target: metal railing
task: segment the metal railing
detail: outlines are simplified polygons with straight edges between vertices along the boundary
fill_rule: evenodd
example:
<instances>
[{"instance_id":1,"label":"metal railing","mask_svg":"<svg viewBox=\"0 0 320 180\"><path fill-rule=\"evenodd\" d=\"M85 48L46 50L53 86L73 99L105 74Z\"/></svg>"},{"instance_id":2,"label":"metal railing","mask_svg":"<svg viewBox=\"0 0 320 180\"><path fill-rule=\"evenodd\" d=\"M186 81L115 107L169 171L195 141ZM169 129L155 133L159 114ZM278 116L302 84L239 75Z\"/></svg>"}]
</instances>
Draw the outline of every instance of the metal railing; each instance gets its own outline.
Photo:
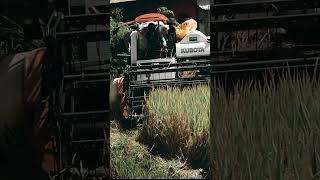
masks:
<instances>
[{"instance_id":1,"label":"metal railing","mask_svg":"<svg viewBox=\"0 0 320 180\"><path fill-rule=\"evenodd\" d=\"M320 26L317 25L320 19L319 2L315 0L304 1L294 0L280 0L276 1L266 0L261 1L253 1L231 2L220 4L213 4L211 7L211 36L213 40L211 58L212 62L212 78L221 78L223 83L227 83L226 79L233 82L232 78L237 79L241 76L246 77L253 74L265 73L267 71L273 71L297 69L309 69L318 68L318 58L320 51L320 39L317 34L317 30Z\"/></svg>"},{"instance_id":2,"label":"metal railing","mask_svg":"<svg viewBox=\"0 0 320 180\"><path fill-rule=\"evenodd\" d=\"M157 88L176 87L181 88L189 86L200 85L206 85L210 83L211 60L205 59L199 59L192 61L187 61L176 63L168 63L154 64L144 65L130 66L126 71L126 79L128 80L126 97L128 97L129 105L131 109L131 113L140 115L143 114L143 107L145 100L152 89Z\"/></svg>"},{"instance_id":3,"label":"metal railing","mask_svg":"<svg viewBox=\"0 0 320 180\"><path fill-rule=\"evenodd\" d=\"M54 42L48 51L52 53L51 61L47 65L49 69L55 68L59 69L55 75L61 77L58 81L59 85L58 89L52 90L55 98L51 100L50 109L54 109L51 118L55 123L53 135L56 140L56 145L58 168L57 172L53 172L55 179L64 179L72 176L76 176L85 179L93 176L108 179L109 160L107 159L108 145L106 144L108 124L108 118L110 113L108 105L108 92L110 77L110 59L100 58L100 47L97 46L98 60L92 60L89 55L93 52L88 51L88 42L109 41L109 27L107 26L110 14L109 12L102 12L96 8L94 14L89 14L89 11L84 11L84 14L72 14L73 5L69 4L69 13L64 14L59 12L53 12L48 24L44 31L44 36L52 38ZM99 25L105 28L93 30L87 29L87 25ZM87 8L96 5L90 1L91 4L83 3L79 7ZM108 6L107 1L96 1L99 6ZM57 61L62 63L54 63Z\"/></svg>"}]
</instances>

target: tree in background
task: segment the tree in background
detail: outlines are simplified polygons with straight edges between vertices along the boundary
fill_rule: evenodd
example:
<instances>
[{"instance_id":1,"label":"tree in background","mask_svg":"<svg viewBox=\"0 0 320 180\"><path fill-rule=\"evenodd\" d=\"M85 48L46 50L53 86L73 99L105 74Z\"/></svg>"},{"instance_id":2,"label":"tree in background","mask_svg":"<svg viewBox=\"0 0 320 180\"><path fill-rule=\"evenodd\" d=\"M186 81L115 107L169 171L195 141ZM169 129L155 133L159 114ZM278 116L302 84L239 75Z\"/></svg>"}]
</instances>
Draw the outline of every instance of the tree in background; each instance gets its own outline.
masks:
<instances>
[{"instance_id":1,"label":"tree in background","mask_svg":"<svg viewBox=\"0 0 320 180\"><path fill-rule=\"evenodd\" d=\"M117 57L118 54L127 53L128 53L128 43L130 40L130 33L132 30L128 25L122 22L123 18L123 10L120 8L115 8L111 10L110 25L110 41L111 55L112 53L111 59L111 63L114 74L112 75L117 76L118 76L122 74L125 67L126 67L127 63L126 59L124 58Z\"/></svg>"},{"instance_id":2,"label":"tree in background","mask_svg":"<svg viewBox=\"0 0 320 180\"><path fill-rule=\"evenodd\" d=\"M166 7L160 7L158 8L157 9L158 13L165 15L167 18L174 18L175 16L174 12L171 10L170 10Z\"/></svg>"},{"instance_id":3,"label":"tree in background","mask_svg":"<svg viewBox=\"0 0 320 180\"><path fill-rule=\"evenodd\" d=\"M111 12L110 27L110 31L111 35L110 38L111 48L113 55L113 57L117 55L116 54L126 51L124 41L127 37L126 37L131 31L130 27L122 22L123 18L123 14L122 9L118 8L114 8Z\"/></svg>"}]
</instances>

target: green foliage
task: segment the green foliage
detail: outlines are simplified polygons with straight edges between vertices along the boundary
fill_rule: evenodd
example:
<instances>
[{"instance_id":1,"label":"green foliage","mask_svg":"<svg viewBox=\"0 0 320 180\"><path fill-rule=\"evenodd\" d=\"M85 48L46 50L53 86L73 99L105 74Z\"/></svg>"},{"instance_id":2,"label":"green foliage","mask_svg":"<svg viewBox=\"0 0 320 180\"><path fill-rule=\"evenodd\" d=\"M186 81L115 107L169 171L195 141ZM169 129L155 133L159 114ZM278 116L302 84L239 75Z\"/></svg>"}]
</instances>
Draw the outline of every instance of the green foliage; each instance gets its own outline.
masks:
<instances>
[{"instance_id":1,"label":"green foliage","mask_svg":"<svg viewBox=\"0 0 320 180\"><path fill-rule=\"evenodd\" d=\"M110 40L112 53L119 53L127 50L125 48L124 45L124 41L125 37L131 30L128 25L126 25L121 22L117 21L111 17L110 22L110 34L111 32ZM117 54L112 54L115 55Z\"/></svg>"},{"instance_id":2,"label":"green foliage","mask_svg":"<svg viewBox=\"0 0 320 180\"><path fill-rule=\"evenodd\" d=\"M111 18L118 22L124 21L123 20L123 9L121 8L113 8L111 11Z\"/></svg>"},{"instance_id":3,"label":"green foliage","mask_svg":"<svg viewBox=\"0 0 320 180\"><path fill-rule=\"evenodd\" d=\"M111 46L110 47L112 55L111 60L111 64L112 68L113 76L117 77L121 75L122 74L125 67L126 67L127 61L125 58L118 58L117 55L128 51L128 47L127 44L130 40L130 38L129 33L132 31L129 26L121 22L123 18L122 9L118 8L114 8L111 12L110 25L110 42Z\"/></svg>"},{"instance_id":4,"label":"green foliage","mask_svg":"<svg viewBox=\"0 0 320 180\"><path fill-rule=\"evenodd\" d=\"M160 7L157 9L158 13L162 14L169 18L175 17L175 15L173 11L168 9L167 7Z\"/></svg>"}]
</instances>

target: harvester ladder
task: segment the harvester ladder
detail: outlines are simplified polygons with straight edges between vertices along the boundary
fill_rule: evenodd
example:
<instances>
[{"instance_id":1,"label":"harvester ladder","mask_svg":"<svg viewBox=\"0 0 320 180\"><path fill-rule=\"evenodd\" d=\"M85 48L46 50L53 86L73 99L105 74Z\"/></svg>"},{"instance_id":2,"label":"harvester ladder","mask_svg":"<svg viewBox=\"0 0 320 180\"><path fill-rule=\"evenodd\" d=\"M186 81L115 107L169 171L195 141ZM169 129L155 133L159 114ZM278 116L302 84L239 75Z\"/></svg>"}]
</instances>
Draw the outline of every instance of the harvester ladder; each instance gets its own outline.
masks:
<instances>
[{"instance_id":1,"label":"harvester ladder","mask_svg":"<svg viewBox=\"0 0 320 180\"><path fill-rule=\"evenodd\" d=\"M62 14L58 29L55 34L56 38L60 44L59 57L63 63L63 72L62 89L59 95L61 111L57 115L60 128L59 136L60 141L59 145L60 153L60 170L68 170L73 169L74 174L80 175L82 178L91 176L105 178L107 174L105 166L109 162L104 158L110 158L106 155L107 147L105 143L108 136L106 134L108 126L109 109L108 105L109 97L110 66L108 42L109 38L109 30L108 25L109 15L109 3L105 0L68 0L68 9L66 15Z\"/></svg>"}]
</instances>

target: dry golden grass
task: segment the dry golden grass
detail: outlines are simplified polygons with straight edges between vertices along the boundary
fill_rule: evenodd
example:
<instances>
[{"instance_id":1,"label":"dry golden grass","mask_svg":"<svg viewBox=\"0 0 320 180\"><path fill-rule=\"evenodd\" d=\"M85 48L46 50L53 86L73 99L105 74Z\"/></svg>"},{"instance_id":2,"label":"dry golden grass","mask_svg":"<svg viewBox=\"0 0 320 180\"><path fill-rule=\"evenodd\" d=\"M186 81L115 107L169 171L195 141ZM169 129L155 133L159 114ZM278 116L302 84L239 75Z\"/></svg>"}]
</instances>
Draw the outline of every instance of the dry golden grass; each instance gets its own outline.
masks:
<instances>
[{"instance_id":1,"label":"dry golden grass","mask_svg":"<svg viewBox=\"0 0 320 180\"><path fill-rule=\"evenodd\" d=\"M154 156L150 154L147 148L143 145L137 142L136 139L139 130L129 131L123 132L116 128L111 128L110 134L111 138L111 160L112 178L115 179L202 179L201 171L196 169L192 169L185 164L179 161L179 159L170 160L166 160L158 156Z\"/></svg>"},{"instance_id":2,"label":"dry golden grass","mask_svg":"<svg viewBox=\"0 0 320 180\"><path fill-rule=\"evenodd\" d=\"M212 179L277 179L281 180L300 179L319 179L320 169L320 146L319 142L320 136L320 80L311 81L309 76L294 74L293 78L286 73L277 80L273 77L268 84L262 85L256 82L251 89L248 83L242 84L235 88L235 92L231 96L226 96L226 92L218 86L212 86L212 102L210 130L210 154L212 161L211 169Z\"/></svg>"},{"instance_id":3,"label":"dry golden grass","mask_svg":"<svg viewBox=\"0 0 320 180\"><path fill-rule=\"evenodd\" d=\"M145 113L147 117L138 139L149 146L153 151L172 158L178 157L188 161L193 167L203 168L207 168L208 158L207 153L208 149L209 107L210 103L209 92L209 86L194 86L194 87L181 90L177 88L162 88L153 90L147 100L146 105Z\"/></svg>"}]
</instances>

